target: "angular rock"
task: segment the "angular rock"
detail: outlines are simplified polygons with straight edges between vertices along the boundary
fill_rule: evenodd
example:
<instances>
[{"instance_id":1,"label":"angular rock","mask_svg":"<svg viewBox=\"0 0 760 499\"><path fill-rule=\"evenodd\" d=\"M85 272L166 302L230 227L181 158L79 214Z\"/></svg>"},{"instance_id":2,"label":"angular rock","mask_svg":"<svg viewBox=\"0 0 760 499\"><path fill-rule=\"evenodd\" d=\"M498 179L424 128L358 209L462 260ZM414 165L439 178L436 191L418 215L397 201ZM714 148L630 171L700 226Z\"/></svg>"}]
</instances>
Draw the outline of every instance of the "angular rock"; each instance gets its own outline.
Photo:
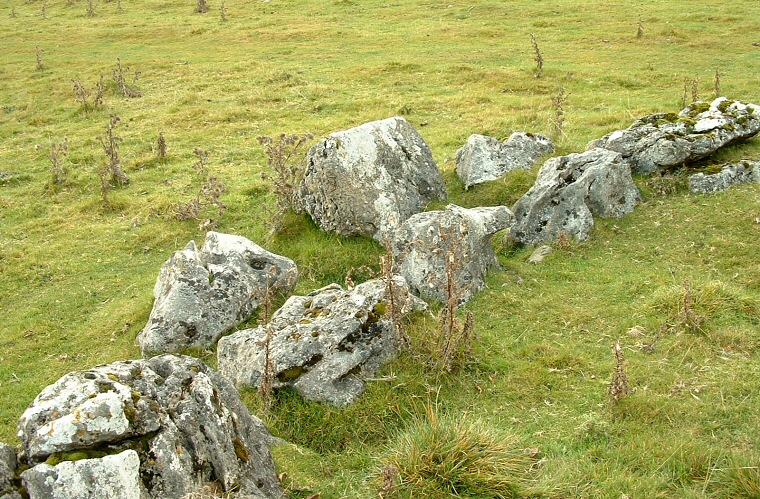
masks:
<instances>
[{"instance_id":1,"label":"angular rock","mask_svg":"<svg viewBox=\"0 0 760 499\"><path fill-rule=\"evenodd\" d=\"M722 147L749 139L760 131L760 106L734 101L721 96L710 104L698 102L686 107L677 115L672 113L651 115L637 120L627 129L613 132L588 144L587 151L598 147L618 152L631 161L633 172L646 174L678 168L685 164L707 157Z\"/></svg>"},{"instance_id":2,"label":"angular rock","mask_svg":"<svg viewBox=\"0 0 760 499\"><path fill-rule=\"evenodd\" d=\"M6 498L10 499L10 494L15 491L13 483L17 466L17 462L14 449L10 446L0 442L0 498Z\"/></svg>"},{"instance_id":3,"label":"angular rock","mask_svg":"<svg viewBox=\"0 0 760 499\"><path fill-rule=\"evenodd\" d=\"M498 179L510 172L519 169L530 169L541 156L554 152L554 145L550 138L543 135L520 132L515 132L506 140L501 142L492 137L475 134L471 135L464 146L456 152L456 173L467 189L473 185Z\"/></svg>"},{"instance_id":4,"label":"angular rock","mask_svg":"<svg viewBox=\"0 0 760 499\"><path fill-rule=\"evenodd\" d=\"M732 185L742 183L760 183L760 161L742 161L737 163L724 166L720 172L712 174L697 173L689 177L689 188L691 193L711 193L725 190Z\"/></svg>"},{"instance_id":5,"label":"angular rock","mask_svg":"<svg viewBox=\"0 0 760 499\"><path fill-rule=\"evenodd\" d=\"M382 364L395 354L396 332L390 317L390 293L385 279L376 279L360 284L348 292L335 283L304 296L291 296L266 327L239 331L219 340L217 353L220 372L236 384L257 387L261 383L266 359L267 327L270 331L269 354L273 388L292 387L307 399L342 406L348 405L364 392L363 378L376 372ZM425 303L410 294L406 283L401 276L393 276L393 302L399 317L426 308Z\"/></svg>"},{"instance_id":6,"label":"angular rock","mask_svg":"<svg viewBox=\"0 0 760 499\"><path fill-rule=\"evenodd\" d=\"M412 291L425 298L446 302L447 266L452 273L452 284L460 294L459 303L469 301L484 285L484 278L488 267L498 266L498 261L490 243L493 235L497 232L510 227L514 220L512 212L504 206L467 209L451 204L442 211L429 211L412 216L397 230L392 247L397 271L406 278Z\"/></svg>"},{"instance_id":7,"label":"angular rock","mask_svg":"<svg viewBox=\"0 0 760 499\"><path fill-rule=\"evenodd\" d=\"M447 195L442 178L428 146L412 125L402 118L396 117L369 123L344 131L333 133L308 150L306 172L299 188L298 198L301 205L321 229L346 236L368 235L382 242L408 217L421 211L431 200L445 200Z\"/></svg>"},{"instance_id":8,"label":"angular rock","mask_svg":"<svg viewBox=\"0 0 760 499\"><path fill-rule=\"evenodd\" d=\"M21 475L22 481L31 499L88 499L96 497L114 499L141 499L145 497L140 479L140 460L135 450L127 450L121 453L100 458L65 461L53 466L43 463L25 471Z\"/></svg>"},{"instance_id":9,"label":"angular rock","mask_svg":"<svg viewBox=\"0 0 760 499\"><path fill-rule=\"evenodd\" d=\"M147 324L137 337L143 356L165 353L176 353L188 348L205 348L213 345L220 336L245 320L257 309L267 294L286 293L292 290L296 283L298 275L295 263L291 260L269 252L243 237L212 232L208 232L203 247L198 251L193 240L182 250L178 251L162 266L154 290L155 301Z\"/></svg>"},{"instance_id":10,"label":"angular rock","mask_svg":"<svg viewBox=\"0 0 760 499\"><path fill-rule=\"evenodd\" d=\"M180 497L196 488L197 484L217 480L226 491L235 489L255 497L279 497L281 490L267 445L271 437L261 421L251 416L229 381L197 359L185 356L161 355L150 359L118 362L68 374L43 390L24 413L18 423L18 434L30 464L38 463L53 455L56 460L70 460L73 453L94 451L117 454L130 449L138 454L140 465L140 480L149 498L167 498Z\"/></svg>"},{"instance_id":11,"label":"angular rock","mask_svg":"<svg viewBox=\"0 0 760 499\"><path fill-rule=\"evenodd\" d=\"M542 167L533 186L514 206L516 221L509 233L509 239L521 245L534 245L553 241L561 230L578 240L586 239L593 225L593 216L604 217L619 217L632 211L640 197L639 192L632 180L630 166L619 153L604 149L598 148L582 153L549 159Z\"/></svg>"}]
</instances>

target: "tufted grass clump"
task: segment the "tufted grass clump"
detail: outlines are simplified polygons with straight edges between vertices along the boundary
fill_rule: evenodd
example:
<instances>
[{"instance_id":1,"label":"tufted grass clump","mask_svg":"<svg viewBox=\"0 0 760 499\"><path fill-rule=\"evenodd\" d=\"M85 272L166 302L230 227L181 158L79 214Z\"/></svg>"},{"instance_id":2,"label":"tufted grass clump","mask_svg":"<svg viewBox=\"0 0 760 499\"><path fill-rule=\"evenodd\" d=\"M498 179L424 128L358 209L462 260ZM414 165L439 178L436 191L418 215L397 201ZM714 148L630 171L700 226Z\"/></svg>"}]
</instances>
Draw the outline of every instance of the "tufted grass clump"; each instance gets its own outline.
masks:
<instances>
[{"instance_id":1,"label":"tufted grass clump","mask_svg":"<svg viewBox=\"0 0 760 499\"><path fill-rule=\"evenodd\" d=\"M382 459L383 470L397 470L397 484L391 491L401 498L410 494L415 497L477 497L510 498L523 497L530 474L532 459L521 449L516 446L514 438L497 432L489 425L476 419L472 420L442 412L434 405L427 405L423 416L416 417L409 426L393 437ZM384 488L391 488L384 482Z\"/></svg>"}]
</instances>

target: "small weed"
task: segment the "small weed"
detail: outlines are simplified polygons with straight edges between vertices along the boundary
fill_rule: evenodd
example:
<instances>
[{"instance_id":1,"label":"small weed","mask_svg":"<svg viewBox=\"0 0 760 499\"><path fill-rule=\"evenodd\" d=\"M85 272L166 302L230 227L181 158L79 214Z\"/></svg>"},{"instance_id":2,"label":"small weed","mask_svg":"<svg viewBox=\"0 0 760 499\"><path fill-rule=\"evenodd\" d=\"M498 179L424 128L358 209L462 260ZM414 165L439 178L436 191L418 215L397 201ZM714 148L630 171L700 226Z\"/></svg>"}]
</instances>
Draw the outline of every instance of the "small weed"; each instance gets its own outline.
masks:
<instances>
[{"instance_id":1,"label":"small weed","mask_svg":"<svg viewBox=\"0 0 760 499\"><path fill-rule=\"evenodd\" d=\"M123 13L123 9L122 5L121 0L117 0L117 12L119 13Z\"/></svg>"},{"instance_id":2,"label":"small weed","mask_svg":"<svg viewBox=\"0 0 760 499\"><path fill-rule=\"evenodd\" d=\"M564 251L568 251L572 248L572 244L573 240L569 233L566 231L561 230L557 233L557 237L555 243L556 248Z\"/></svg>"},{"instance_id":3,"label":"small weed","mask_svg":"<svg viewBox=\"0 0 760 499\"><path fill-rule=\"evenodd\" d=\"M438 352L440 356L437 360L443 370L450 373L456 365L461 363L471 356L473 340L475 340L474 317L471 311L467 311L464 323L461 323L457 317L457 313L464 290L455 279L462 263L455 257L454 251L449 250L445 255L445 275L444 288L445 304L439 314L439 326L440 330Z\"/></svg>"},{"instance_id":4,"label":"small weed","mask_svg":"<svg viewBox=\"0 0 760 499\"><path fill-rule=\"evenodd\" d=\"M636 38L643 38L644 34L643 21L642 17L642 13L640 10L639 14L637 30L636 34Z\"/></svg>"},{"instance_id":5,"label":"small weed","mask_svg":"<svg viewBox=\"0 0 760 499\"><path fill-rule=\"evenodd\" d=\"M160 160L165 160L167 153L167 146L165 138L163 132L160 132L158 136L157 143L157 155Z\"/></svg>"},{"instance_id":6,"label":"small weed","mask_svg":"<svg viewBox=\"0 0 760 499\"><path fill-rule=\"evenodd\" d=\"M103 76L101 76L94 88L95 94L94 99L90 103L90 96L92 92L87 90L78 79L72 79L74 93L76 101L81 105L82 109L86 112L96 109L102 105L105 86L104 87Z\"/></svg>"},{"instance_id":7,"label":"small weed","mask_svg":"<svg viewBox=\"0 0 760 499\"><path fill-rule=\"evenodd\" d=\"M271 272L267 273L266 280L265 290L262 302L261 318L266 332L266 337L262 346L265 352L264 368L261 376L261 380L257 391L261 402L261 409L266 413L270 411L274 400L273 395L273 382L275 374L271 359L271 342L273 334L273 329L269 323L271 313L272 301L274 297L273 291L270 285L271 280L274 276L274 268Z\"/></svg>"},{"instance_id":8,"label":"small weed","mask_svg":"<svg viewBox=\"0 0 760 499\"><path fill-rule=\"evenodd\" d=\"M36 64L36 70L40 70L44 69L44 67L42 59L42 55L43 51L39 46L35 46Z\"/></svg>"},{"instance_id":9,"label":"small weed","mask_svg":"<svg viewBox=\"0 0 760 499\"><path fill-rule=\"evenodd\" d=\"M399 303L398 290L393 280L394 275L393 270L395 265L392 251L387 247L388 252L380 257L381 272L384 277L386 285L386 295L388 298L388 305L386 313L390 318L396 342L399 347L404 346L409 346L410 340L403 327L401 307Z\"/></svg>"},{"instance_id":10,"label":"small weed","mask_svg":"<svg viewBox=\"0 0 760 499\"><path fill-rule=\"evenodd\" d=\"M15 6L11 8L10 18L17 18L17 12Z\"/></svg>"},{"instance_id":11,"label":"small weed","mask_svg":"<svg viewBox=\"0 0 760 499\"><path fill-rule=\"evenodd\" d=\"M207 175L207 165L209 154L207 150L204 150L198 147L195 147L193 152L197 156L198 160L191 166L195 169L198 175L205 176Z\"/></svg>"},{"instance_id":12,"label":"small weed","mask_svg":"<svg viewBox=\"0 0 760 499\"><path fill-rule=\"evenodd\" d=\"M43 1L41 9L41 15L43 19L47 19L47 1Z\"/></svg>"},{"instance_id":13,"label":"small weed","mask_svg":"<svg viewBox=\"0 0 760 499\"><path fill-rule=\"evenodd\" d=\"M87 0L87 8L86 12L88 17L95 17L96 12L94 0Z\"/></svg>"},{"instance_id":14,"label":"small weed","mask_svg":"<svg viewBox=\"0 0 760 499\"><path fill-rule=\"evenodd\" d=\"M215 218L209 218L202 221L201 227L207 229L215 228L228 206L220 200L226 189L225 184L213 176L208 175L207 163L209 156L208 151L195 147L194 152L199 159L192 166L203 180L200 186L198 195L194 198L185 203L179 203L175 214L175 218L181 221L192 220L198 220L204 208L211 207L216 208L217 213Z\"/></svg>"},{"instance_id":15,"label":"small weed","mask_svg":"<svg viewBox=\"0 0 760 499\"><path fill-rule=\"evenodd\" d=\"M691 103L697 102L699 99L698 90L698 86L700 78L696 77L692 78L686 77L685 76L684 81L683 93L681 103L683 109L689 104L688 100L689 92L691 95Z\"/></svg>"},{"instance_id":16,"label":"small weed","mask_svg":"<svg viewBox=\"0 0 760 499\"><path fill-rule=\"evenodd\" d=\"M294 135L280 134L277 139L266 136L257 137L259 144L263 146L268 159L268 166L273 170L274 174L267 172L262 172L261 176L263 180L270 180L276 197L277 212L270 213L270 232L275 233L283 229L282 216L288 209L298 213L302 212L297 195L298 185L303 177L304 169L303 158L296 155L299 149L314 138L312 134L307 133L302 135Z\"/></svg>"},{"instance_id":17,"label":"small weed","mask_svg":"<svg viewBox=\"0 0 760 499\"><path fill-rule=\"evenodd\" d=\"M531 43L535 54L534 59L536 63L536 68L535 77L540 78L543 73L543 57L540 49L536 39L533 33L530 34L531 39Z\"/></svg>"},{"instance_id":18,"label":"small weed","mask_svg":"<svg viewBox=\"0 0 760 499\"><path fill-rule=\"evenodd\" d=\"M552 102L555 114L553 126L555 136L560 138L563 134L565 115L564 105L568 95L565 91L564 86L560 86L556 95L552 97Z\"/></svg>"},{"instance_id":19,"label":"small weed","mask_svg":"<svg viewBox=\"0 0 760 499\"><path fill-rule=\"evenodd\" d=\"M209 10L209 8L206 0L197 0L196 14L197 13L207 13Z\"/></svg>"},{"instance_id":20,"label":"small weed","mask_svg":"<svg viewBox=\"0 0 760 499\"><path fill-rule=\"evenodd\" d=\"M52 175L51 184L55 190L66 183L68 171L65 165L65 161L68 154L68 145L67 138L65 137L59 144L51 143L51 150L48 156L51 163L51 167L50 171Z\"/></svg>"},{"instance_id":21,"label":"small weed","mask_svg":"<svg viewBox=\"0 0 760 499\"><path fill-rule=\"evenodd\" d=\"M714 97L717 98L721 96L721 91L720 87L721 79L721 74L719 68L716 68L714 78Z\"/></svg>"},{"instance_id":22,"label":"small weed","mask_svg":"<svg viewBox=\"0 0 760 499\"><path fill-rule=\"evenodd\" d=\"M612 348L616 362L611 382L608 391L610 401L613 405L619 401L630 393L630 389L628 385L628 379L624 369L625 358L619 342L612 346Z\"/></svg>"},{"instance_id":23,"label":"small weed","mask_svg":"<svg viewBox=\"0 0 760 499\"><path fill-rule=\"evenodd\" d=\"M119 153L119 144L123 141L122 137L115 135L114 131L121 120L119 116L111 114L107 128L104 136L98 136L97 139L101 144L106 157L106 162L102 167L98 169L98 174L101 182L100 189L102 199L104 203L107 203L107 195L114 183L121 185L126 185L129 181L127 177L121 168L121 159Z\"/></svg>"},{"instance_id":24,"label":"small weed","mask_svg":"<svg viewBox=\"0 0 760 499\"><path fill-rule=\"evenodd\" d=\"M112 71L112 78L120 92L124 97L131 98L136 98L143 97L141 93L131 88L126 83L125 71L129 71L130 67L122 67L120 59L117 59L117 66ZM140 74L139 70L135 70L132 85L136 82Z\"/></svg>"},{"instance_id":25,"label":"small weed","mask_svg":"<svg viewBox=\"0 0 760 499\"><path fill-rule=\"evenodd\" d=\"M222 0L220 7L220 18L222 22L227 22L226 1Z\"/></svg>"}]
</instances>

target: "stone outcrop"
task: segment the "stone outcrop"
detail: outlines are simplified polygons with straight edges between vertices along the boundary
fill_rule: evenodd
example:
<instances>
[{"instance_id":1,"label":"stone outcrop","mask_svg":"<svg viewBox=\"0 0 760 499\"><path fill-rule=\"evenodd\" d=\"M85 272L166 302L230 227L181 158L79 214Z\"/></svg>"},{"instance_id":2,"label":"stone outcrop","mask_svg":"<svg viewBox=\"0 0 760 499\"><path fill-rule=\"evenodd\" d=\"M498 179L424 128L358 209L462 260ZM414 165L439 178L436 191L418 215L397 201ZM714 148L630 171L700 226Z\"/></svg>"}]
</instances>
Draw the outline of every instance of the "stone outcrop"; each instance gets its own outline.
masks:
<instances>
[{"instance_id":1,"label":"stone outcrop","mask_svg":"<svg viewBox=\"0 0 760 499\"><path fill-rule=\"evenodd\" d=\"M0 499L21 499L21 496L18 492L14 482L17 466L16 454L12 447L4 443L0 443Z\"/></svg>"},{"instance_id":2,"label":"stone outcrop","mask_svg":"<svg viewBox=\"0 0 760 499\"><path fill-rule=\"evenodd\" d=\"M533 186L513 207L516 220L509 233L509 239L521 245L536 245L554 240L561 230L578 240L586 239L593 225L593 216L604 217L619 217L632 211L640 196L637 188L632 180L630 166L619 153L604 149L598 148L582 153L549 159L542 167Z\"/></svg>"},{"instance_id":3,"label":"stone outcrop","mask_svg":"<svg viewBox=\"0 0 760 499\"><path fill-rule=\"evenodd\" d=\"M182 250L176 252L161 268L154 290L155 301L147 324L137 337L143 356L165 353L177 353L187 348L205 348L213 345L220 336L248 318L258 307L267 294L288 293L296 284L298 275L295 263L291 260L269 252L243 237L212 232L208 232L203 246L198 250L193 240Z\"/></svg>"},{"instance_id":4,"label":"stone outcrop","mask_svg":"<svg viewBox=\"0 0 760 499\"><path fill-rule=\"evenodd\" d=\"M406 283L402 277L394 276L392 280L393 296L388 291L386 279L377 279L365 282L350 290L345 290L335 283L304 296L291 296L280 310L276 312L267 326L236 332L219 340L217 353L220 372L237 384L258 387L263 380L267 355L267 335L269 331L269 357L272 386L276 389L290 386L307 399L342 406L352 403L364 390L363 378L376 372L382 364L395 354L397 332L391 319L392 307L399 318L413 311L426 308L425 303L410 294Z\"/></svg>"},{"instance_id":5,"label":"stone outcrop","mask_svg":"<svg viewBox=\"0 0 760 499\"><path fill-rule=\"evenodd\" d=\"M467 209L451 204L445 210L420 213L411 217L397 230L392 247L397 271L406 278L411 289L422 297L446 302L447 288L459 295L459 302L465 302L471 299L478 290L484 286L484 279L487 269L499 265L491 244L492 236L498 231L509 228L514 221L513 213L505 206Z\"/></svg>"},{"instance_id":6,"label":"stone outcrop","mask_svg":"<svg viewBox=\"0 0 760 499\"><path fill-rule=\"evenodd\" d=\"M54 466L42 463L21 473L22 482L31 499L89 499L96 497L115 499L141 499L146 496L140 478L140 460L135 450L127 450L121 453L93 459L83 459L75 461L64 461Z\"/></svg>"},{"instance_id":7,"label":"stone outcrop","mask_svg":"<svg viewBox=\"0 0 760 499\"><path fill-rule=\"evenodd\" d=\"M520 132L515 132L506 141L499 141L495 138L476 134L470 136L464 146L456 152L456 173L467 189L473 185L498 179L512 171L520 169L529 169L533 167L540 157L554 152L554 145L550 138L543 135Z\"/></svg>"},{"instance_id":8,"label":"stone outcrop","mask_svg":"<svg viewBox=\"0 0 760 499\"><path fill-rule=\"evenodd\" d=\"M672 113L651 115L637 120L627 129L613 132L600 139L590 142L587 149L602 148L618 152L631 162L632 171L644 174L674 169L706 157L725 146L749 139L760 131L760 106L740 102L721 97L709 104L701 102L694 103L684 109L677 115Z\"/></svg>"},{"instance_id":9,"label":"stone outcrop","mask_svg":"<svg viewBox=\"0 0 760 499\"><path fill-rule=\"evenodd\" d=\"M732 185L742 183L756 183L760 182L760 161L742 161L737 163L724 166L720 172L712 174L699 173L689 176L689 188L692 193L711 193L725 190Z\"/></svg>"},{"instance_id":10,"label":"stone outcrop","mask_svg":"<svg viewBox=\"0 0 760 499\"><path fill-rule=\"evenodd\" d=\"M307 157L307 167L299 189L298 199L301 206L323 230L347 236L368 235L382 242L408 217L423 210L431 200L445 200L447 195L442 178L428 146L412 125L402 118L394 117L332 134L309 149Z\"/></svg>"},{"instance_id":11,"label":"stone outcrop","mask_svg":"<svg viewBox=\"0 0 760 499\"><path fill-rule=\"evenodd\" d=\"M146 360L124 361L67 374L39 394L18 421L18 433L26 460L32 465L47 460L61 463L55 466L39 465L24 473L24 480L48 497L51 490L62 497L70 497L64 493L97 482L99 487L118 487L134 480L135 454L139 462L139 483L146 498L178 498L194 490L198 484L214 480L219 482L225 491L236 490L253 497L264 498L278 497L282 493L267 445L271 437L261 421L252 417L229 381L197 359L185 356L163 355ZM62 463L83 456L94 456L91 463ZM91 497L133 497L128 495L111 495L105 492ZM51 477L55 477L55 488L47 489Z\"/></svg>"}]
</instances>

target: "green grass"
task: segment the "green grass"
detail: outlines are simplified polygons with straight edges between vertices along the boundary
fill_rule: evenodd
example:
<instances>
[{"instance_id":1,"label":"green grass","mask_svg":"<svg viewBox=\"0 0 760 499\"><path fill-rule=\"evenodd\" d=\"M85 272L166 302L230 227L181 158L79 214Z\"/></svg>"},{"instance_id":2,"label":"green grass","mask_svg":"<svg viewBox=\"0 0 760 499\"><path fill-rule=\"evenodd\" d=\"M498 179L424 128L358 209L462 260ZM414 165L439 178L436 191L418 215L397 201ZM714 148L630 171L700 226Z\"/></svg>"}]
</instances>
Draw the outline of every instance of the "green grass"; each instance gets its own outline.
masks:
<instances>
[{"instance_id":1,"label":"green grass","mask_svg":"<svg viewBox=\"0 0 760 499\"><path fill-rule=\"evenodd\" d=\"M134 338L148 318L157 271L172 252L205 235L198 222L174 220L175 206L196 196L201 182L193 168L195 146L210 151L209 172L227 185L219 231L239 234L296 261L300 269L299 294L344 278L349 268L377 264L383 248L366 238L345 239L320 232L307 217L288 214L284 233L268 235L264 206L274 209L274 194L260 175L267 162L257 136L309 132L317 136L400 113L418 128L441 168L452 202L467 206L511 204L531 186L535 171L465 190L454 174L454 154L472 132L505 138L513 131L551 133L554 116L551 99L561 85L567 90L564 136L558 140L558 153L581 152L587 143L650 112L678 112L685 77L700 78L699 95L711 98L716 67L721 72L721 94L758 103L760 3L710 0L686 5L658 0L640 6L645 37L636 39L639 11L622 2L530 1L467 4L333 0L226 1L228 22L220 21L218 1L211 0L209 14L194 14L194 0L128 0L97 3L96 17L88 18L84 1L49 0L43 20L41 0L9 0L0 7L0 172L0 232L0 441L16 444L15 421L40 390L68 371L140 355ZM450 376L437 373L429 362L437 321L422 314L408 325L414 347L385 368L356 405L340 410L305 402L290 392L280 393L265 420L273 432L293 443L273 451L292 497L377 497L384 457L424 420L424 404L435 393L443 414L460 415L491 435L512 435L523 448L538 449L541 464L532 470L530 490L556 497L757 497L760 430L758 304L760 300L760 266L757 262L760 209L760 188L746 185L712 196L688 196L682 176L637 179L646 200L622 220L599 220L588 242L556 250L539 267L525 263L531 251L495 244L503 269L489 274L487 287L470 305L478 335L471 362ZM111 113L119 115L122 166L131 183L110 191L108 204L101 203L97 170L105 159L96 137L104 133ZM632 394L612 407L606 394L614 365L611 345L620 340ZM68 182L52 190L48 147L68 137ZM134 85L144 96L130 100L119 95L109 77L118 60L141 73ZM87 113L75 100L72 78L91 89L102 74L107 82L104 105ZM760 157L759 140L719 151L707 164ZM671 327L683 310L684 282L688 282L701 328ZM530 33L534 33L544 58L543 78L536 79ZM165 135L169 155L161 162L155 156L159 131ZM260 412L255 392L242 393L253 413ZM35 46L40 46L43 69L36 69ZM213 365L213 352L200 352Z\"/></svg>"}]
</instances>

